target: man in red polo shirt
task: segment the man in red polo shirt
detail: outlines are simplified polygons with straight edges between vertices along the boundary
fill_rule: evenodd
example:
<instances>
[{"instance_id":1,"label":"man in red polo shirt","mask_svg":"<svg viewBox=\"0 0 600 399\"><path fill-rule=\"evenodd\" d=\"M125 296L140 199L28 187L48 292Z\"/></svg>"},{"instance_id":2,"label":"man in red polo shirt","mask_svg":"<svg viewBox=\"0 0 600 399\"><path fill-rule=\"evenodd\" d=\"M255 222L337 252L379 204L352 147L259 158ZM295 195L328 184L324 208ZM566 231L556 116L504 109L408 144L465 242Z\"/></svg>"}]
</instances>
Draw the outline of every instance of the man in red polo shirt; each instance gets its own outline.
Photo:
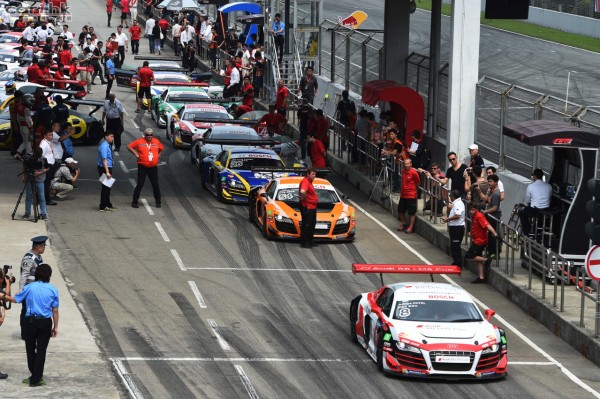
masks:
<instances>
[{"instance_id":1,"label":"man in red polo shirt","mask_svg":"<svg viewBox=\"0 0 600 399\"><path fill-rule=\"evenodd\" d=\"M485 216L474 206L470 207L471 223L471 230L472 242L465 256L465 261L469 260L473 260L477 263L478 277L471 282L477 284L486 282L486 269L484 269L484 262L487 269L490 266L492 259L483 257L483 251L488 243L488 230L494 237L498 237L496 232L492 226L488 222Z\"/></svg>"},{"instance_id":2,"label":"man in red polo shirt","mask_svg":"<svg viewBox=\"0 0 600 399\"><path fill-rule=\"evenodd\" d=\"M150 88L154 77L153 71L149 68L149 64L148 60L143 62L143 67L139 69L138 74L139 85L139 89L137 99L137 108L135 112L139 114L141 106L144 97L147 99L149 106L151 102L151 92Z\"/></svg>"},{"instance_id":3,"label":"man in red polo shirt","mask_svg":"<svg viewBox=\"0 0 600 399\"><path fill-rule=\"evenodd\" d=\"M128 151L135 155L137 159L138 169L138 179L134 191L132 203L132 208L139 208L138 202L141 190L143 188L147 175L151 183L157 209L161 207L161 194L158 181L158 168L159 156L165 148L160 141L153 137L153 130L149 128L144 131L144 137L134 141L127 146Z\"/></svg>"},{"instance_id":4,"label":"man in red polo shirt","mask_svg":"<svg viewBox=\"0 0 600 399\"><path fill-rule=\"evenodd\" d=\"M62 51L60 51L58 55L59 59L59 60L63 65L67 66L71 63L70 62L73 57L69 47L69 43L65 43L64 42Z\"/></svg>"},{"instance_id":5,"label":"man in red polo shirt","mask_svg":"<svg viewBox=\"0 0 600 399\"><path fill-rule=\"evenodd\" d=\"M397 231L404 231L409 234L414 232L413 231L416 218L417 204L417 197L418 187L420 184L420 177L418 171L412 167L412 161L408 158L403 160L402 181L400 200L398 206L398 211L401 224ZM406 224L406 214L408 213L410 221L408 227Z\"/></svg>"},{"instance_id":6,"label":"man in red polo shirt","mask_svg":"<svg viewBox=\"0 0 600 399\"><path fill-rule=\"evenodd\" d=\"M312 248L318 245L313 243L313 239L316 222L316 214L318 202L318 198L313 184L317 171L313 166L307 169L307 174L301 182L299 186L299 194L301 209L301 218L302 223L301 228L301 248Z\"/></svg>"},{"instance_id":7,"label":"man in red polo shirt","mask_svg":"<svg viewBox=\"0 0 600 399\"><path fill-rule=\"evenodd\" d=\"M261 117L259 121L255 124L253 128L258 132L259 126L263 123L267 124L267 129L272 126L274 133L281 135L284 127L287 122L286 118L282 115L275 112L275 105L269 105L269 112Z\"/></svg>"},{"instance_id":8,"label":"man in red polo shirt","mask_svg":"<svg viewBox=\"0 0 600 399\"><path fill-rule=\"evenodd\" d=\"M307 139L310 144L309 149L310 147L310 153L311 163L313 167L318 168L326 168L326 152L325 147L322 142L322 141L317 138L312 134L310 134Z\"/></svg>"},{"instance_id":9,"label":"man in red polo shirt","mask_svg":"<svg viewBox=\"0 0 600 399\"><path fill-rule=\"evenodd\" d=\"M39 81L44 78L43 77L43 73L38 64L38 60L35 56L32 61L32 64L27 68L27 72L28 82L33 83L40 83Z\"/></svg>"},{"instance_id":10,"label":"man in red polo shirt","mask_svg":"<svg viewBox=\"0 0 600 399\"><path fill-rule=\"evenodd\" d=\"M316 109L316 137L323 142L326 149L330 148L329 147L329 123L327 118L325 117L322 109Z\"/></svg>"},{"instance_id":11,"label":"man in red polo shirt","mask_svg":"<svg viewBox=\"0 0 600 399\"><path fill-rule=\"evenodd\" d=\"M254 89L251 83L250 82L250 78L251 77L247 76L243 78L243 84L241 89L242 95L242 104L246 106L252 107L253 103L254 93Z\"/></svg>"},{"instance_id":12,"label":"man in red polo shirt","mask_svg":"<svg viewBox=\"0 0 600 399\"><path fill-rule=\"evenodd\" d=\"M288 102L289 92L287 88L286 88L282 79L278 80L278 87L276 95L276 104L275 104L277 112L285 116L288 108Z\"/></svg>"},{"instance_id":13,"label":"man in red polo shirt","mask_svg":"<svg viewBox=\"0 0 600 399\"><path fill-rule=\"evenodd\" d=\"M129 29L129 33L131 38L131 42L132 54L137 55L139 52L139 42L142 34L142 30L137 21L138 20L133 20L132 25Z\"/></svg>"}]
</instances>

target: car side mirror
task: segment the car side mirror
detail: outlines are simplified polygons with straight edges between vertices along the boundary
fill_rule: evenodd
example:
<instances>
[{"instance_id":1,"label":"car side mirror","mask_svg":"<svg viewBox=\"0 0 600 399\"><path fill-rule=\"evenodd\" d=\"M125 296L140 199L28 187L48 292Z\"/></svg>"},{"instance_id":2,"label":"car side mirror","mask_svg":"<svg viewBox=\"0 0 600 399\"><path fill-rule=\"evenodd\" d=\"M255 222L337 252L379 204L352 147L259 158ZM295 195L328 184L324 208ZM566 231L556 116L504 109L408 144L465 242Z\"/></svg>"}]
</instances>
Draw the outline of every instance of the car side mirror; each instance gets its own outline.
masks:
<instances>
[{"instance_id":1,"label":"car side mirror","mask_svg":"<svg viewBox=\"0 0 600 399\"><path fill-rule=\"evenodd\" d=\"M268 199L268 196L266 192L263 192L259 194L259 196L266 199L267 197Z\"/></svg>"},{"instance_id":2,"label":"car side mirror","mask_svg":"<svg viewBox=\"0 0 600 399\"><path fill-rule=\"evenodd\" d=\"M496 314L495 310L489 308L485 310L485 311L486 318L489 322L491 318Z\"/></svg>"},{"instance_id":3,"label":"car side mirror","mask_svg":"<svg viewBox=\"0 0 600 399\"><path fill-rule=\"evenodd\" d=\"M344 202L348 200L349 199L351 198L347 195L345 194L341 196L342 201L344 201Z\"/></svg>"}]
</instances>

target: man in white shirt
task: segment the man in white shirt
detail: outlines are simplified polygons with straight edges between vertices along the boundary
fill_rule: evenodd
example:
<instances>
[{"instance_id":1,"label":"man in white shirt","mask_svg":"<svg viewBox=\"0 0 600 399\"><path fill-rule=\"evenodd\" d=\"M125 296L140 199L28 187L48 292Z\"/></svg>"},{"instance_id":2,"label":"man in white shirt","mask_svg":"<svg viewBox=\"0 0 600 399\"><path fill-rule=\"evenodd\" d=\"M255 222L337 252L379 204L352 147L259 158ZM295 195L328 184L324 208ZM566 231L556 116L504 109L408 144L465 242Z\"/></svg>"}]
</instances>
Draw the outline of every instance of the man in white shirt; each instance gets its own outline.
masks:
<instances>
[{"instance_id":1,"label":"man in white shirt","mask_svg":"<svg viewBox=\"0 0 600 399\"><path fill-rule=\"evenodd\" d=\"M2 23L8 27L12 26L11 25L11 19L10 15L6 9L4 5L0 5L0 17L2 21Z\"/></svg>"},{"instance_id":2,"label":"man in white shirt","mask_svg":"<svg viewBox=\"0 0 600 399\"><path fill-rule=\"evenodd\" d=\"M175 56L179 56L180 39L182 28L182 27L177 20L172 27L172 37L173 39Z\"/></svg>"},{"instance_id":3,"label":"man in white shirt","mask_svg":"<svg viewBox=\"0 0 600 399\"><path fill-rule=\"evenodd\" d=\"M35 24L33 21L29 23L29 26L24 29L22 33L22 37L27 41L29 45L33 45L35 41Z\"/></svg>"},{"instance_id":4,"label":"man in white shirt","mask_svg":"<svg viewBox=\"0 0 600 399\"><path fill-rule=\"evenodd\" d=\"M230 77L230 83L227 87L228 92L233 96L238 96L238 94L240 90L240 73L238 69L235 65L235 63L232 63L232 69Z\"/></svg>"},{"instance_id":5,"label":"man in white shirt","mask_svg":"<svg viewBox=\"0 0 600 399\"><path fill-rule=\"evenodd\" d=\"M453 260L452 264L462 268L462 259L461 244L463 240L465 231L465 206L460 196L460 192L456 189L450 191L450 199L452 202L448 205L449 215L443 218L441 222L448 223L448 230L451 243L451 253Z\"/></svg>"},{"instance_id":6,"label":"man in white shirt","mask_svg":"<svg viewBox=\"0 0 600 399\"><path fill-rule=\"evenodd\" d=\"M70 43L68 44L73 44L73 41L74 37L73 33L68 30L68 25L64 25L62 26L63 30L58 36L63 38L65 42Z\"/></svg>"},{"instance_id":7,"label":"man in white shirt","mask_svg":"<svg viewBox=\"0 0 600 399\"><path fill-rule=\"evenodd\" d=\"M539 216L541 211L549 208L552 195L552 189L551 185L543 181L543 173L541 169L535 169L532 174L532 183L528 185L523 203L525 206L520 214L520 219L522 227L522 233L526 235L530 234L531 226L530 218Z\"/></svg>"},{"instance_id":8,"label":"man in white shirt","mask_svg":"<svg viewBox=\"0 0 600 399\"><path fill-rule=\"evenodd\" d=\"M127 36L123 31L122 25L117 26L117 36L116 34L118 45L118 54L119 56L116 63L116 67L118 68L122 67L122 65L125 59L125 54L128 50L128 42L129 40Z\"/></svg>"},{"instance_id":9,"label":"man in white shirt","mask_svg":"<svg viewBox=\"0 0 600 399\"><path fill-rule=\"evenodd\" d=\"M50 188L52 179L59 166L60 160L59 158L57 163L55 156L53 141L54 131L49 131L44 135L44 139L40 143L40 147L42 150L42 155L47 161L49 168L46 174L46 178L44 182L46 205L56 205L57 203L53 201L50 196Z\"/></svg>"},{"instance_id":10,"label":"man in white shirt","mask_svg":"<svg viewBox=\"0 0 600 399\"><path fill-rule=\"evenodd\" d=\"M180 41L182 49L182 51L185 51L185 47L186 47L188 42L191 40L190 27L190 26L186 24L181 30L180 37Z\"/></svg>"},{"instance_id":11,"label":"man in white shirt","mask_svg":"<svg viewBox=\"0 0 600 399\"><path fill-rule=\"evenodd\" d=\"M55 33L50 29L49 30L47 26L44 22L43 24L39 26L35 29L34 33L38 42L45 42L48 37L53 37L51 36Z\"/></svg>"},{"instance_id":12,"label":"man in white shirt","mask_svg":"<svg viewBox=\"0 0 600 399\"><path fill-rule=\"evenodd\" d=\"M146 22L145 29L145 33L148 38L149 42L149 45L150 53L154 53L154 38L152 34L153 28L154 28L156 23L155 19L151 16Z\"/></svg>"},{"instance_id":13,"label":"man in white shirt","mask_svg":"<svg viewBox=\"0 0 600 399\"><path fill-rule=\"evenodd\" d=\"M497 173L497 169L493 166L488 166L486 169L486 173L487 177L488 177L495 174L498 175ZM501 180L499 180L498 183L498 189L500 194L500 198L502 202L504 199L504 188L503 184Z\"/></svg>"}]
</instances>

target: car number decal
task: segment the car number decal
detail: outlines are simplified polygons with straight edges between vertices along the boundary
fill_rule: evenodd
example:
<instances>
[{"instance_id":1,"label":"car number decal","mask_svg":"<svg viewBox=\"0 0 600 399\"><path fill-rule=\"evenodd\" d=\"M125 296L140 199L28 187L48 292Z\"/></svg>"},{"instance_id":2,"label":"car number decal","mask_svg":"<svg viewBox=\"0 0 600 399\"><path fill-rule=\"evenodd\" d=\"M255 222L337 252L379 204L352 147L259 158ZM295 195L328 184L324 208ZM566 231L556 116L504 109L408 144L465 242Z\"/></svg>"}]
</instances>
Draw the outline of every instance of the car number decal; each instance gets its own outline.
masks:
<instances>
[{"instance_id":1,"label":"car number decal","mask_svg":"<svg viewBox=\"0 0 600 399\"><path fill-rule=\"evenodd\" d=\"M397 316L401 318L405 318L409 316L410 316L411 312L412 311L408 308L399 308L397 312Z\"/></svg>"}]
</instances>

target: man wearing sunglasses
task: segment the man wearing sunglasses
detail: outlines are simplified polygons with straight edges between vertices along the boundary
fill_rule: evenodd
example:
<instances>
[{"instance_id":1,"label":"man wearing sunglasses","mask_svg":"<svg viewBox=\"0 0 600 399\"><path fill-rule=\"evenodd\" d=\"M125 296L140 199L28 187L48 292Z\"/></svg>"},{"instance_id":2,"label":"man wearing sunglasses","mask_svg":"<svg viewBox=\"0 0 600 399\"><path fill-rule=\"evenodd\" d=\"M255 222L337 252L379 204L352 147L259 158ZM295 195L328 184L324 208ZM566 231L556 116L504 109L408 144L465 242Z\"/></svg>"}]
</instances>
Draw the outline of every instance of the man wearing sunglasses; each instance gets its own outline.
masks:
<instances>
[{"instance_id":1,"label":"man wearing sunglasses","mask_svg":"<svg viewBox=\"0 0 600 399\"><path fill-rule=\"evenodd\" d=\"M138 201L147 176L152 185L155 202L157 208L161 208L161 194L158 181L158 164L160 155L165 148L160 141L154 137L152 129L149 128L144 131L144 137L138 139L134 141L127 146L128 151L135 155L137 159L138 169L138 179L134 191L132 203L132 208L139 208Z\"/></svg>"},{"instance_id":2,"label":"man wearing sunglasses","mask_svg":"<svg viewBox=\"0 0 600 399\"><path fill-rule=\"evenodd\" d=\"M463 176L468 167L464 164L459 162L458 158L455 152L449 152L448 155L448 159L450 163L450 167L448 168L444 177L435 177L440 183L445 184L451 179L451 185L450 190L458 190L461 198L465 199L466 195L465 186L465 178Z\"/></svg>"}]
</instances>

